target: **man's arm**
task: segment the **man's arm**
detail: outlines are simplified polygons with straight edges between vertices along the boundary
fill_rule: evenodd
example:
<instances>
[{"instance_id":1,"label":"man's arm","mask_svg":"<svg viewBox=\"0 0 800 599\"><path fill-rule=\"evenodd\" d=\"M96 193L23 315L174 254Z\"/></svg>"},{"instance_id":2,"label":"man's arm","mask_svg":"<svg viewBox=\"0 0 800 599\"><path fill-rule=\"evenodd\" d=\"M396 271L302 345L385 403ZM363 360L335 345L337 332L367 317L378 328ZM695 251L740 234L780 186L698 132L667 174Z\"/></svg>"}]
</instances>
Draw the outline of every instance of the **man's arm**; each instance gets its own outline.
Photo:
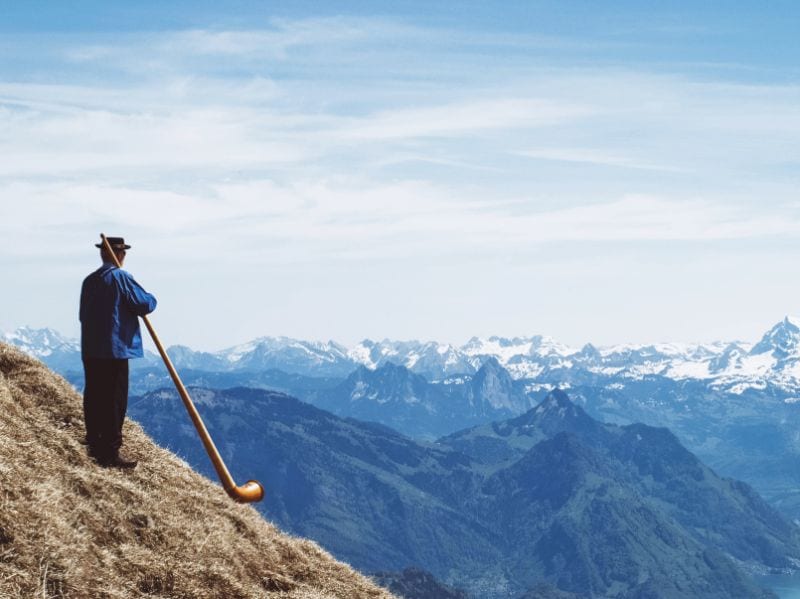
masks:
<instances>
[{"instance_id":1,"label":"man's arm","mask_svg":"<svg viewBox=\"0 0 800 599\"><path fill-rule=\"evenodd\" d=\"M157 304L157 300L153 295L146 292L135 280L130 274L124 271L118 270L119 275L117 279L120 285L120 290L126 304L132 312L138 316L144 316L154 311Z\"/></svg>"}]
</instances>

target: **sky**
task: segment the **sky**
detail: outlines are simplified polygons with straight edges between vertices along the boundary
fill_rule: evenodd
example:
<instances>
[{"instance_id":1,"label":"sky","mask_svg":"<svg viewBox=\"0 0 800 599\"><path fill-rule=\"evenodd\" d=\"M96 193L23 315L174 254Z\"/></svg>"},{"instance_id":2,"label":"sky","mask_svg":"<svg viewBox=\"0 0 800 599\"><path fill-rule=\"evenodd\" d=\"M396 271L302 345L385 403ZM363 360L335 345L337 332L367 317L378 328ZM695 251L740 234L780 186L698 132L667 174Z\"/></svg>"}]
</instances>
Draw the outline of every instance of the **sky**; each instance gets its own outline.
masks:
<instances>
[{"instance_id":1,"label":"sky","mask_svg":"<svg viewBox=\"0 0 800 599\"><path fill-rule=\"evenodd\" d=\"M570 345L756 339L785 315L800 313L800 10L797 2L557 1L495 2L48 2L0 2L0 332L30 324L77 337L80 281L100 264L96 248L100 233L125 237L132 246L124 266L160 303L151 320L165 343L213 351L258 337L279 335L352 344L364 338L418 339L462 343L473 336L545 334Z\"/></svg>"}]
</instances>

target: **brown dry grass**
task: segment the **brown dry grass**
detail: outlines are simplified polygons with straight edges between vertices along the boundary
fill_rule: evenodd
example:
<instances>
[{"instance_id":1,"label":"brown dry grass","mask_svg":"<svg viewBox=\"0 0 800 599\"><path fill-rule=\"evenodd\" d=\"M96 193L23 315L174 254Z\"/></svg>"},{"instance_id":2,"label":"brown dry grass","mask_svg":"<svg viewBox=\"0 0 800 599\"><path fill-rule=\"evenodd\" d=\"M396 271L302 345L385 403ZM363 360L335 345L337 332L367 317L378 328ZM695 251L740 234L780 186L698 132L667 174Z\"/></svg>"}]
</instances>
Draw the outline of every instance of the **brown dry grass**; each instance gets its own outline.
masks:
<instances>
[{"instance_id":1,"label":"brown dry grass","mask_svg":"<svg viewBox=\"0 0 800 599\"><path fill-rule=\"evenodd\" d=\"M134 598L229 599L264 597L315 598L391 598L390 594L329 555L311 541L285 536L250 507L238 505L228 499L221 487L200 476L170 452L154 444L136 424L126 423L124 453L141 461L133 472L99 468L88 457L80 441L84 435L81 398L71 386L41 363L0 342L0 598L59 598L90 599Z\"/></svg>"}]
</instances>

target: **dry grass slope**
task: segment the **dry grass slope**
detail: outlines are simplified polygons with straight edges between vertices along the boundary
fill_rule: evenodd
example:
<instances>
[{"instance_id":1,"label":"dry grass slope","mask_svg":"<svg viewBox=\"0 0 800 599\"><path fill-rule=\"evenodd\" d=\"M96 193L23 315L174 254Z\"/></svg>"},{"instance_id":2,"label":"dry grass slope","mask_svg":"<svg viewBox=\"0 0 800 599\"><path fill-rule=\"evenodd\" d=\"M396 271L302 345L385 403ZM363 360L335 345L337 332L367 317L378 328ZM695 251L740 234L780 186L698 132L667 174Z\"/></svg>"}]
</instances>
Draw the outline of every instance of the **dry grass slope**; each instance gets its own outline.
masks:
<instances>
[{"instance_id":1,"label":"dry grass slope","mask_svg":"<svg viewBox=\"0 0 800 599\"><path fill-rule=\"evenodd\" d=\"M98 468L88 457L80 441L84 434L80 396L63 380L39 362L4 344L0 344L0 598L142 598L229 599L263 597L312 598L391 598L390 594L333 558L311 541L285 536L250 507L234 504L220 487L195 473L174 455L154 444L136 424L126 424L126 453L141 461L133 472Z\"/></svg>"}]
</instances>

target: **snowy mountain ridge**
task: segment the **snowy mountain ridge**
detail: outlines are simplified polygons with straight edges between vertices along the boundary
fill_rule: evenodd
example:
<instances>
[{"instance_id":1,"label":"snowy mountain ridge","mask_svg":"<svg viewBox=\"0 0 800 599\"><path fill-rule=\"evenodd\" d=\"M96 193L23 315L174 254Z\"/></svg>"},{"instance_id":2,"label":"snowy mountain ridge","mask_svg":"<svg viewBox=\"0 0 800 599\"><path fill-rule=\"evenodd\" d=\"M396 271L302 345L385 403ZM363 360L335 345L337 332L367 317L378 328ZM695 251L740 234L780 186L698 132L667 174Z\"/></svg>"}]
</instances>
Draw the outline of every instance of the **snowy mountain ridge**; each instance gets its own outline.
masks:
<instances>
[{"instance_id":1,"label":"snowy mountain ridge","mask_svg":"<svg viewBox=\"0 0 800 599\"><path fill-rule=\"evenodd\" d=\"M777 388L783 391L800 392L800 318L788 316L768 330L756 343L742 342L627 344L602 347L587 344L580 348L570 347L545 336L472 338L462 346L432 341L365 340L349 348L334 341L309 341L283 337L259 337L245 343L214 352L199 352L183 346L173 346L168 350L177 367L214 371L260 371L272 369L309 376L346 377L361 365L373 370L388 363L401 365L431 381L439 381L462 375L474 375L489 359L494 359L516 379L539 380L557 378L568 381L571 374L637 380L656 375L679 381L689 379L706 381L711 388L738 393L751 389ZM80 368L80 346L77 340L69 339L52 330L22 327L12 332L0 334L0 338L43 360L55 368Z\"/></svg>"},{"instance_id":2,"label":"snowy mountain ridge","mask_svg":"<svg viewBox=\"0 0 800 599\"><path fill-rule=\"evenodd\" d=\"M37 329L26 326L22 326L11 332L0 334L0 340L18 347L28 354L41 359L50 356L59 351L69 352L74 351L80 352L80 344L78 340L66 338L59 333L49 328Z\"/></svg>"}]
</instances>

